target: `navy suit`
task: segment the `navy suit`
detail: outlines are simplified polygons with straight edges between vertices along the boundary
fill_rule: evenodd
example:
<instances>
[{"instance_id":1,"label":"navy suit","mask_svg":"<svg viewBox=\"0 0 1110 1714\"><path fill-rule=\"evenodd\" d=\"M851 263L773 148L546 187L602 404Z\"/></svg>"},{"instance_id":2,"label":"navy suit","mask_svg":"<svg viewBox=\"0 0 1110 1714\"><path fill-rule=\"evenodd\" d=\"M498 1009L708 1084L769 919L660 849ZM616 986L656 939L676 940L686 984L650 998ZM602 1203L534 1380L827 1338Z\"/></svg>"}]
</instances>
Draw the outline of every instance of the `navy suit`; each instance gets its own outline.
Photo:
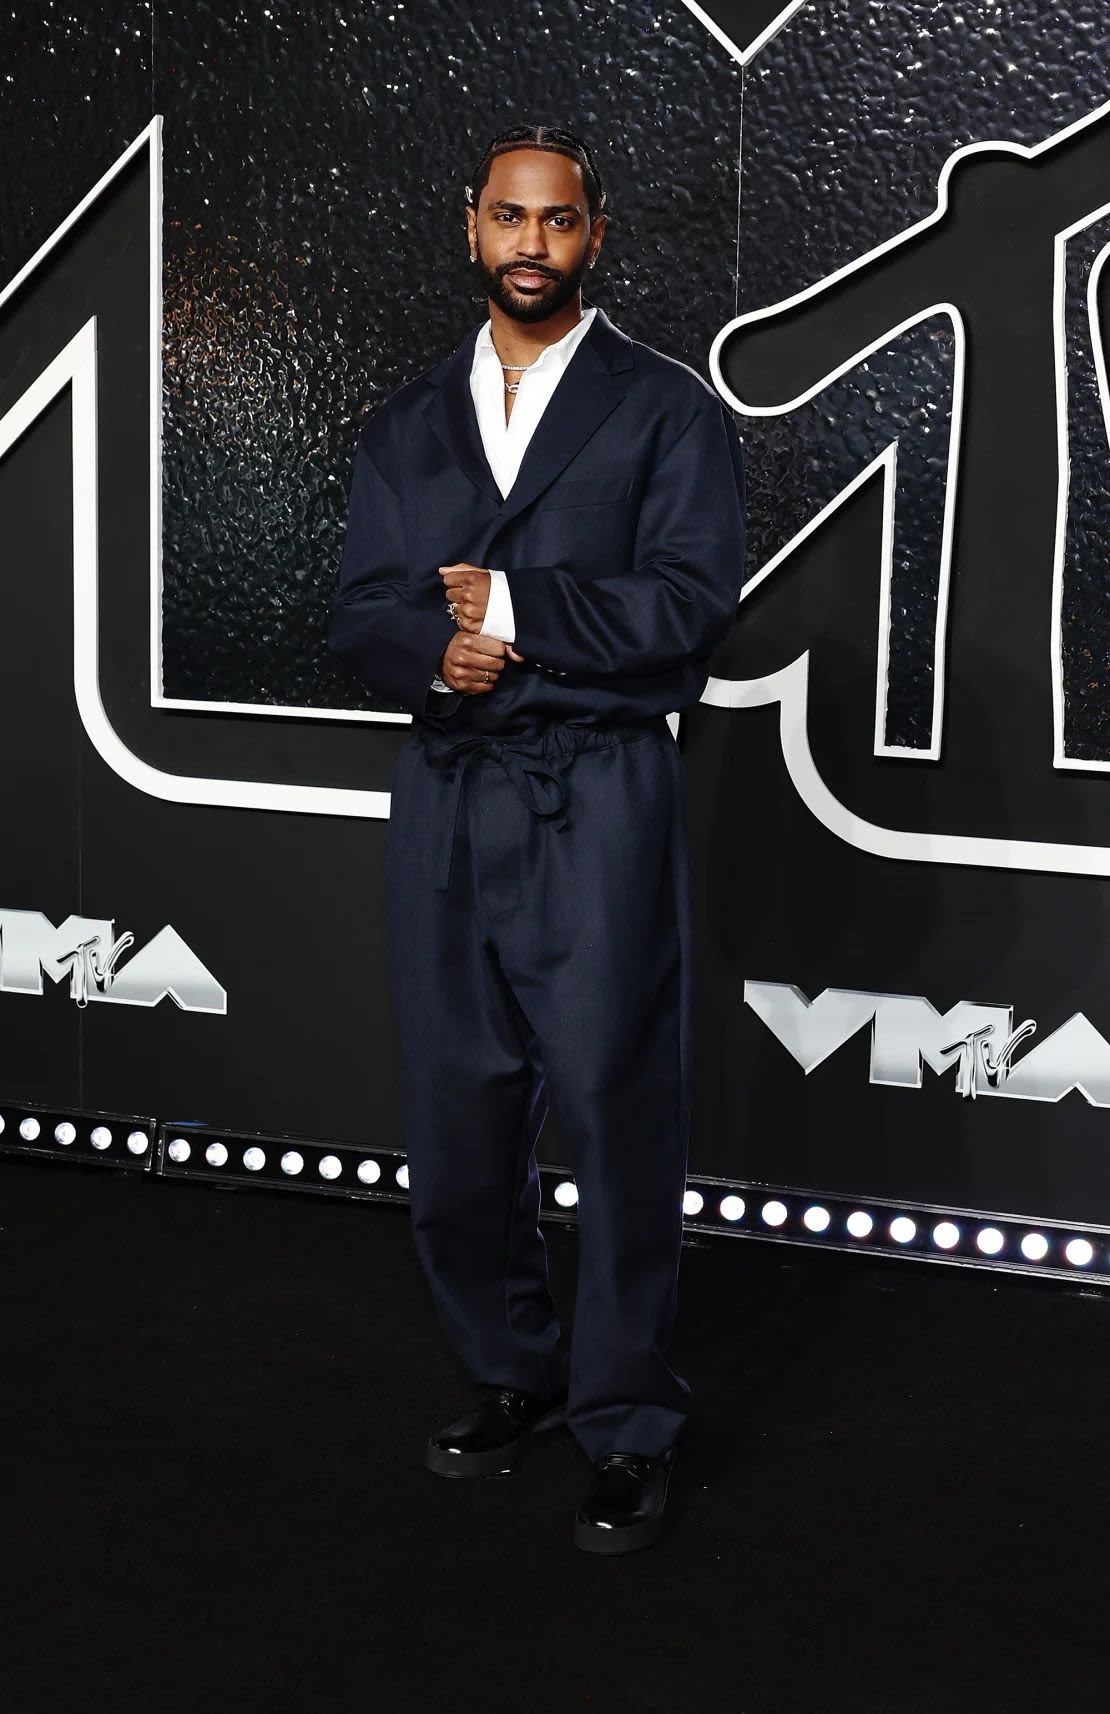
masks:
<instances>
[{"instance_id":1,"label":"navy suit","mask_svg":"<svg viewBox=\"0 0 1110 1714\"><path fill-rule=\"evenodd\" d=\"M502 499L484 454L468 381L477 329L449 357L397 391L360 428L347 533L327 640L371 689L414 715L394 771L386 850L386 929L400 1047L414 1236L438 1312L453 1346L475 1379L551 1396L569 1384L568 1423L591 1458L613 1449L658 1454L674 1441L685 1417L688 1388L664 1360L674 1315L690 1113L692 1051L691 894L684 772L665 717L701 696L711 654L736 617L744 566L744 458L732 415L694 370L623 334L600 308L537 424L508 497ZM428 688L455 627L437 568L460 560L506 570L523 664L508 660L492 692L477 697ZM551 1100L572 1149L580 1230L578 1299L568 1366L548 1288L535 1148Z\"/></svg>"}]
</instances>

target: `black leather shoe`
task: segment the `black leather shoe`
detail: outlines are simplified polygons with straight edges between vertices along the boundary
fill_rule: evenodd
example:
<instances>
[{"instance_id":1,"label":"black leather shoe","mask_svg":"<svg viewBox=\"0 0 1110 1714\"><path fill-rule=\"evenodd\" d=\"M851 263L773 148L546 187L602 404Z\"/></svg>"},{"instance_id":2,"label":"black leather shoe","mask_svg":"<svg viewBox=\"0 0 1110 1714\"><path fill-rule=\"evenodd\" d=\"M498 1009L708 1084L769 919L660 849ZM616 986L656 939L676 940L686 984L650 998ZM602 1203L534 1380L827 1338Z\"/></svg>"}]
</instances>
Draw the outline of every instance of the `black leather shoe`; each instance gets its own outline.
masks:
<instances>
[{"instance_id":1,"label":"black leather shoe","mask_svg":"<svg viewBox=\"0 0 1110 1714\"><path fill-rule=\"evenodd\" d=\"M433 1434L427 1445L426 1462L428 1469L445 1476L470 1476L505 1474L513 1470L524 1444L537 1434L565 1424L565 1399L544 1400L530 1394L507 1388L493 1388L488 1398L467 1414Z\"/></svg>"},{"instance_id":2,"label":"black leather shoe","mask_svg":"<svg viewBox=\"0 0 1110 1714\"><path fill-rule=\"evenodd\" d=\"M574 1545L594 1553L617 1554L645 1547L657 1539L662 1531L670 1473L676 1452L672 1446L662 1457L613 1451L595 1461L592 1482L576 1516Z\"/></svg>"}]
</instances>

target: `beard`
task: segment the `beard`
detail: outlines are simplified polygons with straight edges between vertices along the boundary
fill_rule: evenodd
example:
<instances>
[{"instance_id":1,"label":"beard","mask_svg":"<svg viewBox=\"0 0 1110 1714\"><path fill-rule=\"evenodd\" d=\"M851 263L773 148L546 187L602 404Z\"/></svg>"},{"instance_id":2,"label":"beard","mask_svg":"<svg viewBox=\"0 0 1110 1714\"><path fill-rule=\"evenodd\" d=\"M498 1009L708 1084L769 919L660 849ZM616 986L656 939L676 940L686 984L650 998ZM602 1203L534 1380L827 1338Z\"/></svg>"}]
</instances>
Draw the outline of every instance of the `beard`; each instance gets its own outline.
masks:
<instances>
[{"instance_id":1,"label":"beard","mask_svg":"<svg viewBox=\"0 0 1110 1714\"><path fill-rule=\"evenodd\" d=\"M522 264L507 264L499 271L491 271L484 262L479 244L473 272L484 293L509 317L521 323L535 324L547 319L571 301L580 288L588 265L585 253L577 268L568 273L558 275L546 265L535 270L548 276L552 283L534 292L518 292L506 276L511 269Z\"/></svg>"}]
</instances>

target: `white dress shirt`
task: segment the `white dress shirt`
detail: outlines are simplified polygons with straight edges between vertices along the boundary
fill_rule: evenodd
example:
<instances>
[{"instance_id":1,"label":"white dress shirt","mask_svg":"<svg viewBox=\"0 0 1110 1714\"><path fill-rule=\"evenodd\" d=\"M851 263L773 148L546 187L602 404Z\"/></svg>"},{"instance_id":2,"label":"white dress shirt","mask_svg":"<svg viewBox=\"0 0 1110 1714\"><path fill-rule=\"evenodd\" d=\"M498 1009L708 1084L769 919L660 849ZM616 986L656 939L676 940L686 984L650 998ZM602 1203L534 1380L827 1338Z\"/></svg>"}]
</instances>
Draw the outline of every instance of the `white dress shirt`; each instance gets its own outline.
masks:
<instances>
[{"instance_id":1,"label":"white dress shirt","mask_svg":"<svg viewBox=\"0 0 1110 1714\"><path fill-rule=\"evenodd\" d=\"M531 365L519 374L520 386L507 422L505 414L505 374L492 340L491 322L488 318L477 336L470 375L470 385L486 459L504 499L514 483L527 446L566 367L596 315L596 305L586 309L578 323L562 338L546 347ZM481 632L514 643L515 623L507 577L501 569L490 568L491 586ZM449 688L437 674L432 681L432 689L449 693Z\"/></svg>"}]
</instances>

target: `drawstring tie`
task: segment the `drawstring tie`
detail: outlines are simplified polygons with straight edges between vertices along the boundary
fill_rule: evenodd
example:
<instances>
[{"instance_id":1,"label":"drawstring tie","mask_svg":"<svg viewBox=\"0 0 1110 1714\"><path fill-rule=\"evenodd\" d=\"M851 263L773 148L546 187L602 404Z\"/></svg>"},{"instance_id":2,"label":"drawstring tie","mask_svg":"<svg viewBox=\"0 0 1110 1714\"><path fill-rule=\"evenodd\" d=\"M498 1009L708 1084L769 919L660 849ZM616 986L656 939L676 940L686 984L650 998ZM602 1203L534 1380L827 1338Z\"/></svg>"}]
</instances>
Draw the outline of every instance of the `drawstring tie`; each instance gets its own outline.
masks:
<instances>
[{"instance_id":1,"label":"drawstring tie","mask_svg":"<svg viewBox=\"0 0 1110 1714\"><path fill-rule=\"evenodd\" d=\"M436 889L446 891L449 882L463 782L468 768L478 756L488 756L504 767L525 807L539 818L551 821L554 828L560 831L568 824L564 810L566 792L565 781L558 765L537 755L535 747L479 735L446 743L437 734L421 741L428 760L438 766L449 766L461 757L455 776L451 803L448 814L448 830L441 855ZM547 790L540 792L539 781L545 781Z\"/></svg>"}]
</instances>

